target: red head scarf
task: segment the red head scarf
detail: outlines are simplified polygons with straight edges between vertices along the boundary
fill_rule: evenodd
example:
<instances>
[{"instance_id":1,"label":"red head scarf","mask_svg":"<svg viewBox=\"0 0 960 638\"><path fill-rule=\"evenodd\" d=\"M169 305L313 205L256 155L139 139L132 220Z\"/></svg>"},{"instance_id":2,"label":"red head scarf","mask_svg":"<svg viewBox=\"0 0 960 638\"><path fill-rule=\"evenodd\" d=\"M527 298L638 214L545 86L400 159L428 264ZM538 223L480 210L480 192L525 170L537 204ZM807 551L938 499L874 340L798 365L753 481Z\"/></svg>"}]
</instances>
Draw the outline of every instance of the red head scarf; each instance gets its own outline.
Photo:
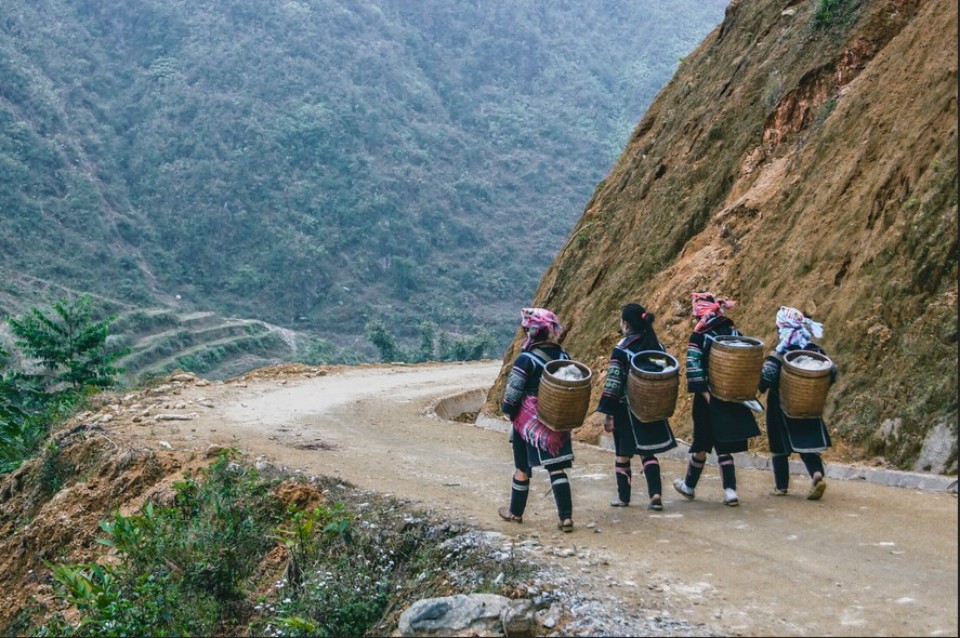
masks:
<instances>
[{"instance_id":1,"label":"red head scarf","mask_svg":"<svg viewBox=\"0 0 960 638\"><path fill-rule=\"evenodd\" d=\"M729 299L716 299L712 293L708 292L693 292L692 297L693 316L699 320L694 329L697 332L701 332L711 320L718 316L722 316L725 310L735 306L736 302Z\"/></svg>"}]
</instances>

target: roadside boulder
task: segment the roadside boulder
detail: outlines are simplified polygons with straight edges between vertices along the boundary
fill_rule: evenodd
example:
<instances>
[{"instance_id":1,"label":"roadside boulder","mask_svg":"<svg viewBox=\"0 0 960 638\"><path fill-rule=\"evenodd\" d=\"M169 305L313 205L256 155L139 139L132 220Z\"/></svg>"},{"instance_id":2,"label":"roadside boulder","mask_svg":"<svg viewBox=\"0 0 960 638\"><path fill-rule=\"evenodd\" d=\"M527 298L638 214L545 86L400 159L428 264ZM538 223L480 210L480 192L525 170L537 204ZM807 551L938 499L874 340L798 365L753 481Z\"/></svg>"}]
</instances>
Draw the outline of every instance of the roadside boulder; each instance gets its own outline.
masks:
<instances>
[{"instance_id":1,"label":"roadside boulder","mask_svg":"<svg viewBox=\"0 0 960 638\"><path fill-rule=\"evenodd\" d=\"M461 594L453 596L424 599L416 602L401 614L398 625L400 636L503 636L501 617L511 602L507 597L491 594Z\"/></svg>"}]
</instances>

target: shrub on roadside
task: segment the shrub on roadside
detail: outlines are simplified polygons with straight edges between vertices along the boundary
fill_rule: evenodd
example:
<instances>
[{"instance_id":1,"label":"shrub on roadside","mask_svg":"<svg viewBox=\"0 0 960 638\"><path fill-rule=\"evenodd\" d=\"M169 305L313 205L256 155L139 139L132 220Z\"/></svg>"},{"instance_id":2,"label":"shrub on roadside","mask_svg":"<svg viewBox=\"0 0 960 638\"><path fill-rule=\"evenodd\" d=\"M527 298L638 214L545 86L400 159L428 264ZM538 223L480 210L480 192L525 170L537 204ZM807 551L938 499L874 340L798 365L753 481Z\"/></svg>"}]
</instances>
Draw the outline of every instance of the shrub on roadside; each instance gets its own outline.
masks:
<instances>
[{"instance_id":1,"label":"shrub on roadside","mask_svg":"<svg viewBox=\"0 0 960 638\"><path fill-rule=\"evenodd\" d=\"M244 614L244 584L267 550L273 545L271 531L282 515L269 493L271 483L260 478L256 471L236 464L224 453L204 473L204 481L189 477L175 484L174 505L161 508L147 502L136 515L125 516L118 513L99 525L105 536L98 541L115 550L119 563L102 565L96 563L50 566L63 598L77 607L81 619L73 626L56 619L44 630L53 635L210 635L222 629L224 623Z\"/></svg>"},{"instance_id":2,"label":"shrub on roadside","mask_svg":"<svg viewBox=\"0 0 960 638\"><path fill-rule=\"evenodd\" d=\"M57 614L38 631L40 635L100 636L143 635L304 635L335 636L389 633L395 625L398 611L418 598L508 586L525 573L522 564L490 560L481 546L471 541L450 544L445 541L466 538L463 528L411 514L401 503L366 493L359 494L338 482L329 484L319 505L282 507L273 490L278 483L238 464L225 454L200 476L177 483L171 505L146 504L130 517L117 513L99 525L104 535L99 542L115 550L115 560L50 566L59 596L78 610L74 621ZM277 547L285 549L284 561L277 565Z\"/></svg>"}]
</instances>

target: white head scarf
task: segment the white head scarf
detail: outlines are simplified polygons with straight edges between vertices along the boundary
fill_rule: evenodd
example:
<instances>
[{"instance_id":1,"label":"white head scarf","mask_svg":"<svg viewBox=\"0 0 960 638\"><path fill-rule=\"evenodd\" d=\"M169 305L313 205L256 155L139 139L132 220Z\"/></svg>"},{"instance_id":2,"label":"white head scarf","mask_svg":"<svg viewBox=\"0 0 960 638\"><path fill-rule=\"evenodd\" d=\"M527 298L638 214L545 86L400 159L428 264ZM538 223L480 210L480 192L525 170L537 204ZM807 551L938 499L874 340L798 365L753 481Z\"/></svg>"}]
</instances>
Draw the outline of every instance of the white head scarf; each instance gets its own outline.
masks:
<instances>
[{"instance_id":1,"label":"white head scarf","mask_svg":"<svg viewBox=\"0 0 960 638\"><path fill-rule=\"evenodd\" d=\"M777 313L776 320L780 341L776 348L777 352L783 354L789 346L796 345L804 349L814 338L821 338L823 334L823 325L808 318L798 309L782 305Z\"/></svg>"}]
</instances>

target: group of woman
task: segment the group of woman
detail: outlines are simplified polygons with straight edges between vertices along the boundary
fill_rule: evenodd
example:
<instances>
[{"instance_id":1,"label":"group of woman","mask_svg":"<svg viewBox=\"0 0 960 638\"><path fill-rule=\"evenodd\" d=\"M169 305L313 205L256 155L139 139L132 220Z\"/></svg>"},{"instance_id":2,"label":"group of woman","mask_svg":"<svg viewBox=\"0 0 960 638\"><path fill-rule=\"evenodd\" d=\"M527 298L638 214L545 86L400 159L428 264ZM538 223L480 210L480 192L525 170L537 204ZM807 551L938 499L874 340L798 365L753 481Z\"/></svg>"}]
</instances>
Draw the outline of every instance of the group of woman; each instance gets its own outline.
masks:
<instances>
[{"instance_id":1,"label":"group of woman","mask_svg":"<svg viewBox=\"0 0 960 638\"><path fill-rule=\"evenodd\" d=\"M533 467L543 466L548 472L559 518L558 530L573 531L573 507L569 478L564 471L572 467L574 457L570 433L554 431L538 421L537 398L544 366L554 359L571 359L558 342L564 330L554 312L541 308L523 308L521 323L526 339L507 379L501 410L512 420L511 437L515 468L509 505L498 509L502 520L522 523ZM733 300L717 298L707 291L692 294L692 313L695 323L687 348L685 365L688 392L692 393L693 438L685 476L674 481L672 486L685 498L692 501L709 452L716 452L726 506L739 506L733 453L747 451L749 439L761 434L751 409L742 403L726 401L710 395L709 358L712 341L722 335L741 335L725 311L735 305ZM632 457L639 455L648 490L648 509L663 510L661 471L657 455L678 446L668 421L640 422L627 406L627 382L631 361L638 351L666 351L653 330L654 315L638 303L629 303L620 310L621 340L614 346L597 411L604 414L604 429L614 437L617 495L609 502L612 507L628 507L632 496ZM774 476L774 496L787 495L789 484L789 455L798 453L813 481L807 499L820 500L826 488L825 473L820 453L832 445L823 419L793 419L782 412L778 393L779 377L784 355L793 350L811 350L825 355L823 348L812 340L822 336L822 326L799 310L783 306L775 317L780 342L763 363L759 392L768 392L766 423ZM831 381L836 379L836 368L831 370Z\"/></svg>"}]
</instances>

